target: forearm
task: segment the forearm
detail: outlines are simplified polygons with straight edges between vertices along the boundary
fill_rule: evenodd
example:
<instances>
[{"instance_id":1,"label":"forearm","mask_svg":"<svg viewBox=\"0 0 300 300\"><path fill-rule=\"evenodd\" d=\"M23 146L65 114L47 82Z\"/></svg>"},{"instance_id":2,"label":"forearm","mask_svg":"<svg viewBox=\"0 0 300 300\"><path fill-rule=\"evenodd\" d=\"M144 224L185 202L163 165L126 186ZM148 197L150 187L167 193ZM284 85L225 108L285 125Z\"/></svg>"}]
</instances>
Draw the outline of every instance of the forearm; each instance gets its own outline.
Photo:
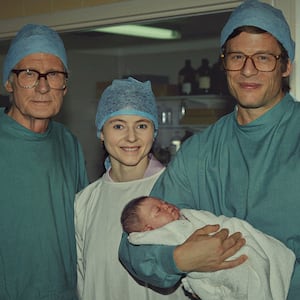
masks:
<instances>
[{"instance_id":1,"label":"forearm","mask_svg":"<svg viewBox=\"0 0 300 300\"><path fill-rule=\"evenodd\" d=\"M129 243L127 238L127 234L124 233L122 237L119 249L119 257L122 263L131 274L137 278L151 285L163 288L173 287L181 278L185 274L176 267L173 257L174 246L146 245L141 245L137 246Z\"/></svg>"}]
</instances>

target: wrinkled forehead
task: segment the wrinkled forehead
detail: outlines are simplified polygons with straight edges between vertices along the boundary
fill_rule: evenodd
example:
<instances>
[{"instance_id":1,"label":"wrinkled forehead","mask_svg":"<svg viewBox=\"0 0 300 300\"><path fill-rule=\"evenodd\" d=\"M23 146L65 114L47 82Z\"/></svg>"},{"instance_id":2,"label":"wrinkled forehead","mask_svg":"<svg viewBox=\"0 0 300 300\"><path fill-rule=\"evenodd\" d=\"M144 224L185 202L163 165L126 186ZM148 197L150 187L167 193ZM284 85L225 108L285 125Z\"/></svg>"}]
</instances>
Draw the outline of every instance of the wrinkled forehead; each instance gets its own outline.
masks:
<instances>
[{"instance_id":1,"label":"wrinkled forehead","mask_svg":"<svg viewBox=\"0 0 300 300\"><path fill-rule=\"evenodd\" d=\"M58 69L66 71L66 70L63 63L60 58L55 55L47 53L39 52L37 53L33 53L26 56L19 61L14 67L20 67L29 68L40 67L54 70L58 70Z\"/></svg>"}]
</instances>

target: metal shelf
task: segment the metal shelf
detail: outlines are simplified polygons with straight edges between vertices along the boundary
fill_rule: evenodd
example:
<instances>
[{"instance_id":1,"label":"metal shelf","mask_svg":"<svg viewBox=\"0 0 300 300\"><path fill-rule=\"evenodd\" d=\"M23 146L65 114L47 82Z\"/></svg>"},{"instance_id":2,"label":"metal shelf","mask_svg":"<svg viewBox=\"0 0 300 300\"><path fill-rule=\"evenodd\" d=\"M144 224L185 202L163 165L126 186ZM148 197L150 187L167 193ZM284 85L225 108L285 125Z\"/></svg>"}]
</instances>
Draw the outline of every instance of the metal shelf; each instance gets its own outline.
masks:
<instances>
[{"instance_id":1,"label":"metal shelf","mask_svg":"<svg viewBox=\"0 0 300 300\"><path fill-rule=\"evenodd\" d=\"M207 94L209 95L193 95L167 96L157 97L157 101L160 102L187 102L185 103L192 105L194 102L194 105L201 107L201 106L208 107L225 107L233 101L232 97L223 95Z\"/></svg>"}]
</instances>

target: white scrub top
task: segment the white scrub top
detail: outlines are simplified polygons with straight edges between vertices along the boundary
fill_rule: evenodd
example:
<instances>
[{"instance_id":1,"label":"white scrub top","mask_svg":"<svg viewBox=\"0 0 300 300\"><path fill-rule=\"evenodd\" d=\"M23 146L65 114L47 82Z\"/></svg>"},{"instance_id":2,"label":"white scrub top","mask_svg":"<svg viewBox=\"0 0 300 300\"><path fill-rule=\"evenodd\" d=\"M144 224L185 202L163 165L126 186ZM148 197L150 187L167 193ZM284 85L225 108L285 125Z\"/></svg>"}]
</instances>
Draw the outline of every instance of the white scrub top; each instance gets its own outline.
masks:
<instances>
[{"instance_id":1,"label":"white scrub top","mask_svg":"<svg viewBox=\"0 0 300 300\"><path fill-rule=\"evenodd\" d=\"M107 172L99 179L77 194L75 204L75 219L78 259L78 287L80 299L89 300L118 300L122 299L133 300L171 300L188 299L184 294L180 286L174 293L167 295L163 295L156 292L137 283L120 263L118 257L118 250L122 232L122 227L120 221L121 212L126 204L132 199L140 196L149 194L154 183L163 171L163 169L152 176L137 180L128 182L112 182Z\"/></svg>"}]
</instances>

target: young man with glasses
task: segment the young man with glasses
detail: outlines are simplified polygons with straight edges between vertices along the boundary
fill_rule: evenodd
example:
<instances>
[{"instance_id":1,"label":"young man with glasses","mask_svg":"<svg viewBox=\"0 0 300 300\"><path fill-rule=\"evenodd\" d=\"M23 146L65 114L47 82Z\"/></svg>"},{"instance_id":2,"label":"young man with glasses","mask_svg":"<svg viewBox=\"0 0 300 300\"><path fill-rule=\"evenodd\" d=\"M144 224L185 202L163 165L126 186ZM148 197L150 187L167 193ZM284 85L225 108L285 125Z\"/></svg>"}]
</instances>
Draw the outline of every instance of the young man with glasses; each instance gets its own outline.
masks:
<instances>
[{"instance_id":1,"label":"young man with glasses","mask_svg":"<svg viewBox=\"0 0 300 300\"><path fill-rule=\"evenodd\" d=\"M222 58L230 92L236 100L236 110L222 118L202 133L196 134L184 143L153 188L151 195L165 200L180 207L207 210L219 215L244 219L261 231L279 239L300 258L299 218L300 204L299 198L300 192L300 104L294 100L284 83L291 73L295 52L295 46L290 34L289 27L281 11L268 4L254 0L246 0L233 12L221 33ZM181 246L133 246L128 243L126 233L123 234L119 252L121 260L131 272L143 280L159 286L170 286L176 283L188 272L194 271L205 272L235 267L244 261L242 256L235 260L227 260L242 244L229 239L227 233L214 226L207 226L196 231ZM287 300L297 300L300 296L300 266L297 258ZM281 276L270 270L270 282L274 276Z\"/></svg>"},{"instance_id":2,"label":"young man with glasses","mask_svg":"<svg viewBox=\"0 0 300 300\"><path fill-rule=\"evenodd\" d=\"M74 226L74 212L73 205L76 193L88 184L83 154L79 143L74 135L62 125L51 119L60 111L67 88L68 66L63 42L55 31L43 25L28 24L21 29L12 42L4 61L3 72L3 84L10 96L10 106L0 110L0 257L0 299L22 299L26 300L37 299L58 299L73 300L77 299L76 286L76 250Z\"/></svg>"}]
</instances>

